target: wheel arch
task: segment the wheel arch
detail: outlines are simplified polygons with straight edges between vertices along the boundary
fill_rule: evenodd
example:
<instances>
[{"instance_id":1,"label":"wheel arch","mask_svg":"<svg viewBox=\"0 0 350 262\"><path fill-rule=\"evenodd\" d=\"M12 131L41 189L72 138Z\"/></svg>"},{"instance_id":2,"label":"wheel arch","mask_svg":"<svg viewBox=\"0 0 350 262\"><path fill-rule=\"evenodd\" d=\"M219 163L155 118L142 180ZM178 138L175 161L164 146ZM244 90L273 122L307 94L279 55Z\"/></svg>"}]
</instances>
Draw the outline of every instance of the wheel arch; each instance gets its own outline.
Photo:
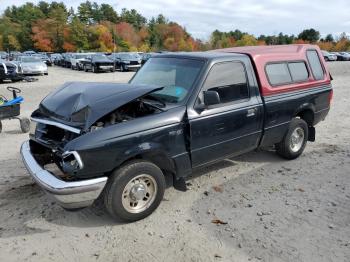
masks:
<instances>
[{"instance_id":1,"label":"wheel arch","mask_svg":"<svg viewBox=\"0 0 350 262\"><path fill-rule=\"evenodd\" d=\"M165 150L162 149L161 145L154 143L143 143L133 148L128 150L124 154L125 157L120 161L117 161L116 169L123 165L124 165L131 161L136 160L143 160L151 162L160 168L165 176L169 176L174 177L176 172L176 167L173 159L167 154Z\"/></svg>"},{"instance_id":2,"label":"wheel arch","mask_svg":"<svg viewBox=\"0 0 350 262\"><path fill-rule=\"evenodd\" d=\"M299 118L304 120L307 123L309 127L312 127L314 122L315 108L313 104L303 104L302 106L297 109L294 115L294 117L299 117Z\"/></svg>"},{"instance_id":3,"label":"wheel arch","mask_svg":"<svg viewBox=\"0 0 350 262\"><path fill-rule=\"evenodd\" d=\"M310 104L305 104L305 105L299 108L296 112L294 116L295 117L297 117L303 120L307 123L308 129L308 141L314 142L316 133L314 126L314 122L315 112L314 105Z\"/></svg>"}]
</instances>

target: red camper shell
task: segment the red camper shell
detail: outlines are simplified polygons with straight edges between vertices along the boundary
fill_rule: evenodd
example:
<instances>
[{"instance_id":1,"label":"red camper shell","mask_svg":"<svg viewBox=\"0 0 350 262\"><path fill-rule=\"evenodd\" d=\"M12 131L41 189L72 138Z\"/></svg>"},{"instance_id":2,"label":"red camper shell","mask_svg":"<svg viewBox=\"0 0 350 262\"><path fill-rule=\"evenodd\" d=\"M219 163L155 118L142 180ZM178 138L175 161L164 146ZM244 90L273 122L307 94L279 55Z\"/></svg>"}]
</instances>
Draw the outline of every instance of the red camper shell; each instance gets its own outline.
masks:
<instances>
[{"instance_id":1,"label":"red camper shell","mask_svg":"<svg viewBox=\"0 0 350 262\"><path fill-rule=\"evenodd\" d=\"M295 44L291 45L269 46L256 46L238 47L215 50L215 51L229 53L239 53L249 55L254 65L260 85L261 92L263 96L267 96L304 89L316 87L330 84L331 78L329 71L325 65L325 61L319 47L315 45L305 44ZM271 83L266 70L269 64L291 64L297 62L304 62L309 75L301 80L299 78L296 82L291 76L291 81L287 81L284 83L275 85ZM323 74L321 77L313 72L311 64L312 62L312 56L318 56L318 58L321 63Z\"/></svg>"}]
</instances>

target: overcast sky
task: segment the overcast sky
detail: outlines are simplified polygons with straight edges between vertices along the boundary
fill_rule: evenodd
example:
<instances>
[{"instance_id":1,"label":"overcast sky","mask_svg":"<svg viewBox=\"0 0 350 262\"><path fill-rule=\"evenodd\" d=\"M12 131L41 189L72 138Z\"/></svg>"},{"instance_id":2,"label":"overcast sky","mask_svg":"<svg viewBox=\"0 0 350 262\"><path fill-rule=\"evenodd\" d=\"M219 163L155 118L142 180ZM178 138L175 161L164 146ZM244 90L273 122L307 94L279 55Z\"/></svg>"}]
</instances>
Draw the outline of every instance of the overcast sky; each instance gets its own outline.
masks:
<instances>
[{"instance_id":1,"label":"overcast sky","mask_svg":"<svg viewBox=\"0 0 350 262\"><path fill-rule=\"evenodd\" d=\"M280 31L288 34L297 34L304 29L309 28L315 28L323 35L330 33L338 35L342 32L350 32L350 0L239 0L138 0L95 0L95 2L102 3L109 3L119 12L122 8L135 9L148 18L161 13L171 20L177 22L185 27L193 36L204 40L208 39L211 32L216 29L223 31L233 30L237 28L257 36L261 34L278 34ZM27 1L15 0L0 0L0 11L2 12L6 5L12 4L19 5ZM83 1L79 0L56 0L65 2L67 6L76 8Z\"/></svg>"}]
</instances>

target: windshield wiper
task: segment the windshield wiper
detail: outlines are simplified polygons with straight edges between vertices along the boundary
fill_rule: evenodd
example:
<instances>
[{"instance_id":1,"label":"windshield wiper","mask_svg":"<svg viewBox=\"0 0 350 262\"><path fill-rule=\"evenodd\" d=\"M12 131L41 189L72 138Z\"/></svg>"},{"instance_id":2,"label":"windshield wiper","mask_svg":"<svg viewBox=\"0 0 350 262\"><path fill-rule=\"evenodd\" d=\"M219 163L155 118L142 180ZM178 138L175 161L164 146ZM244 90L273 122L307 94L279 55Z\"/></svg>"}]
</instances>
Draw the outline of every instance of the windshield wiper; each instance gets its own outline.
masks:
<instances>
[{"instance_id":1,"label":"windshield wiper","mask_svg":"<svg viewBox=\"0 0 350 262\"><path fill-rule=\"evenodd\" d=\"M166 107L166 103L162 100L156 97L151 95L152 94L149 94L145 96L144 95L143 99L153 100L161 104L163 106L161 107ZM162 109L160 108L156 107L159 109Z\"/></svg>"}]
</instances>

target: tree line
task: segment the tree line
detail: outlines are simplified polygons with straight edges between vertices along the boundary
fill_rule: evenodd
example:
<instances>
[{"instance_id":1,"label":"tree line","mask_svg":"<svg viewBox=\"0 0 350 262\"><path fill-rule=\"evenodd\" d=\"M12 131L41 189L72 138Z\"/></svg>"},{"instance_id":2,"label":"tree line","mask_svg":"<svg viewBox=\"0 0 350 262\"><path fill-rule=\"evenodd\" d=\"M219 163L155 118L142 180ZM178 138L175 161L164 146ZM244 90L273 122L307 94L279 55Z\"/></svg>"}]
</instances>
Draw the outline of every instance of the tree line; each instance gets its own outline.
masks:
<instances>
[{"instance_id":1,"label":"tree line","mask_svg":"<svg viewBox=\"0 0 350 262\"><path fill-rule=\"evenodd\" d=\"M320 33L314 29L306 29L296 36L281 33L277 35L261 35L257 37L251 34L238 30L227 32L216 30L212 33L209 40L204 42L191 36L184 27L175 22L169 20L161 14L148 20L135 9L123 9L118 14L111 5L87 1L80 4L76 10L69 8L62 2L49 2L42 1L37 4L27 3L20 6L11 6L6 8L0 19L0 50L34 50L52 52L101 51L105 52L128 51L143 51L143 52L164 50L173 51L195 51L249 45L274 45L298 43L316 43L323 49L331 51L344 51L350 49L350 41L344 32L337 40L330 34L324 38L320 38Z\"/></svg>"}]
</instances>

